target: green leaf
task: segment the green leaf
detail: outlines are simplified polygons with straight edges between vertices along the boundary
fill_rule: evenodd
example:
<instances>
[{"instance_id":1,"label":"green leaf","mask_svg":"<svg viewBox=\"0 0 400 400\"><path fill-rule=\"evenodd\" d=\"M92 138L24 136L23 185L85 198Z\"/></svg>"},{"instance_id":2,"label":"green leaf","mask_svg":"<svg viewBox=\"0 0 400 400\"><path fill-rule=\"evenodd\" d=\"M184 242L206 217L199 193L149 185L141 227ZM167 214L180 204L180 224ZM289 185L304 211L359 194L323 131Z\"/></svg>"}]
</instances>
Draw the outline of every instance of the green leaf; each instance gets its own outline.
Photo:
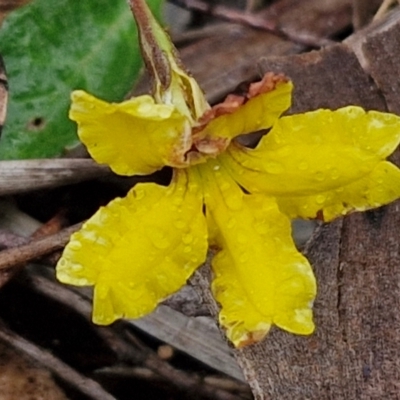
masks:
<instances>
[{"instance_id":1,"label":"green leaf","mask_svg":"<svg viewBox=\"0 0 400 400\"><path fill-rule=\"evenodd\" d=\"M130 10L126 0L35 0L30 4L11 14L5 22L0 32L0 51L4 58L8 75L10 94L6 123L0 143L0 159L18 159L51 157L61 155L65 149L78 143L75 124L67 118L71 91L75 89L84 89L95 95L108 101L120 101L130 90L141 66L136 27ZM163 0L148 0L149 4L157 15Z\"/></svg>"}]
</instances>

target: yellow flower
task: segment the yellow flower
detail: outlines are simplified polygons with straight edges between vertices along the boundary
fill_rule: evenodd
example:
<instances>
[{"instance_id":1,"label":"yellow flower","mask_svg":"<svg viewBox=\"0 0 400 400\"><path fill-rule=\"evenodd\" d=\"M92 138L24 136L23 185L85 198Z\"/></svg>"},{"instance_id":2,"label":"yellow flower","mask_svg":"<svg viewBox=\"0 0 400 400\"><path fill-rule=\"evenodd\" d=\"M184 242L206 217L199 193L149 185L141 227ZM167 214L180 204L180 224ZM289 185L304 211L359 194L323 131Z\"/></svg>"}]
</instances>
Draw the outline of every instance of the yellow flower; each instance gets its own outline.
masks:
<instances>
[{"instance_id":1,"label":"yellow flower","mask_svg":"<svg viewBox=\"0 0 400 400\"><path fill-rule=\"evenodd\" d=\"M154 97L145 95L116 104L109 104L82 91L73 92L70 117L78 123L79 137L97 162L107 164L120 175L149 174L165 166L173 167L173 179L167 188L150 182L137 184L124 199L119 198L102 208L73 236L57 266L57 278L63 282L75 285L95 285L93 319L97 324L108 324L121 317L137 318L151 312L161 301L184 285L193 272L205 261L208 247L214 248L212 292L221 306L220 323L226 330L228 338L238 347L261 340L273 324L292 333L309 334L313 331L312 303L316 293L316 284L309 262L296 249L291 237L290 219L294 217L332 219L352 211L364 210L386 204L400 197L400 170L385 159L400 143L400 118L394 115L364 110L351 106L334 111L322 110L298 115L279 117L290 105L292 84L282 76L267 74L261 82L252 85L246 96L230 96L220 105L209 107L195 81L178 64L163 31L157 31L166 44L161 44L169 73L168 79L158 78ZM270 128L254 149L241 145L237 136Z\"/></svg>"}]
</instances>

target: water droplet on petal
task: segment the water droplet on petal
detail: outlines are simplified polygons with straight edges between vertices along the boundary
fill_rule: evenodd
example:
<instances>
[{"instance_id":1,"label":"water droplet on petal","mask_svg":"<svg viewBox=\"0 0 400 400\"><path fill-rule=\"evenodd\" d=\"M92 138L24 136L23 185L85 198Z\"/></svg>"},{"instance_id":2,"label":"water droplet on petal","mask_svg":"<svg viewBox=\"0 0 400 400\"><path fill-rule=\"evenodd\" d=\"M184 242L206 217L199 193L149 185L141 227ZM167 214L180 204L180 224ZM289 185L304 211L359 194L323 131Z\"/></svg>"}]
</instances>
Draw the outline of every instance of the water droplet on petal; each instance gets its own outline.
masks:
<instances>
[{"instance_id":1,"label":"water droplet on petal","mask_svg":"<svg viewBox=\"0 0 400 400\"><path fill-rule=\"evenodd\" d=\"M307 170L309 166L307 162L301 162L299 165L299 170L303 171Z\"/></svg>"},{"instance_id":2,"label":"water droplet on petal","mask_svg":"<svg viewBox=\"0 0 400 400\"><path fill-rule=\"evenodd\" d=\"M63 258L61 258L58 263L59 266L61 267L65 267L67 265L67 261Z\"/></svg>"},{"instance_id":3,"label":"water droplet on petal","mask_svg":"<svg viewBox=\"0 0 400 400\"><path fill-rule=\"evenodd\" d=\"M83 270L83 266L80 264L72 264L71 266L71 270L75 271L75 272Z\"/></svg>"},{"instance_id":4,"label":"water droplet on petal","mask_svg":"<svg viewBox=\"0 0 400 400\"><path fill-rule=\"evenodd\" d=\"M191 183L190 181L188 187L190 191L194 191L198 189L199 187L199 185L195 182L191 181Z\"/></svg>"},{"instance_id":5,"label":"water droplet on petal","mask_svg":"<svg viewBox=\"0 0 400 400\"><path fill-rule=\"evenodd\" d=\"M183 202L183 197L181 196L173 196L172 200L172 204L176 206L181 206Z\"/></svg>"},{"instance_id":6,"label":"water droplet on petal","mask_svg":"<svg viewBox=\"0 0 400 400\"><path fill-rule=\"evenodd\" d=\"M169 247L171 243L167 235L163 232L159 230L155 230L150 233L150 239L156 248L161 249L165 249Z\"/></svg>"},{"instance_id":7,"label":"water droplet on petal","mask_svg":"<svg viewBox=\"0 0 400 400\"><path fill-rule=\"evenodd\" d=\"M140 200L144 198L145 196L145 191L143 189L139 188L135 188L134 191L135 196L137 200Z\"/></svg>"},{"instance_id":8,"label":"water droplet on petal","mask_svg":"<svg viewBox=\"0 0 400 400\"><path fill-rule=\"evenodd\" d=\"M230 183L228 182L224 182L220 187L220 188L222 191L226 191L230 189L231 187Z\"/></svg>"},{"instance_id":9,"label":"water droplet on petal","mask_svg":"<svg viewBox=\"0 0 400 400\"><path fill-rule=\"evenodd\" d=\"M182 237L182 241L184 244L188 244L192 243L194 238L192 234L187 234Z\"/></svg>"},{"instance_id":10,"label":"water droplet on petal","mask_svg":"<svg viewBox=\"0 0 400 400\"><path fill-rule=\"evenodd\" d=\"M201 260L200 262L198 256L194 255L190 258L190 261L195 264L200 264ZM190 264L189 267L191 268Z\"/></svg>"},{"instance_id":11,"label":"water droplet on petal","mask_svg":"<svg viewBox=\"0 0 400 400\"><path fill-rule=\"evenodd\" d=\"M238 232L237 237L237 241L241 244L246 244L248 240L248 238L244 233L240 232Z\"/></svg>"},{"instance_id":12,"label":"water droplet on petal","mask_svg":"<svg viewBox=\"0 0 400 400\"><path fill-rule=\"evenodd\" d=\"M269 227L267 223L258 223L254 225L256 232L260 234L261 235L266 235L264 234L268 233Z\"/></svg>"},{"instance_id":13,"label":"water droplet on petal","mask_svg":"<svg viewBox=\"0 0 400 400\"><path fill-rule=\"evenodd\" d=\"M247 262L249 258L249 254L247 253L242 253L244 254L240 255L239 260L242 264L243 263Z\"/></svg>"},{"instance_id":14,"label":"water droplet on petal","mask_svg":"<svg viewBox=\"0 0 400 400\"><path fill-rule=\"evenodd\" d=\"M334 169L331 170L331 178L334 180L338 179L340 175L339 171L338 170L334 168Z\"/></svg>"},{"instance_id":15,"label":"water droplet on petal","mask_svg":"<svg viewBox=\"0 0 400 400\"><path fill-rule=\"evenodd\" d=\"M268 162L265 167L266 171L271 174L279 174L285 171L282 165L276 162Z\"/></svg>"},{"instance_id":16,"label":"water droplet on petal","mask_svg":"<svg viewBox=\"0 0 400 400\"><path fill-rule=\"evenodd\" d=\"M185 221L181 219L175 219L173 223L176 228L179 229L183 229L186 225Z\"/></svg>"},{"instance_id":17,"label":"water droplet on petal","mask_svg":"<svg viewBox=\"0 0 400 400\"><path fill-rule=\"evenodd\" d=\"M326 196L324 195L317 195L316 199L316 203L321 205L322 204L325 202L326 198Z\"/></svg>"},{"instance_id":18,"label":"water droplet on petal","mask_svg":"<svg viewBox=\"0 0 400 400\"><path fill-rule=\"evenodd\" d=\"M212 168L216 171L220 169L220 165L216 165Z\"/></svg>"},{"instance_id":19,"label":"water droplet on petal","mask_svg":"<svg viewBox=\"0 0 400 400\"><path fill-rule=\"evenodd\" d=\"M74 284L78 286L89 286L91 283L85 278L81 278L77 280L76 280Z\"/></svg>"},{"instance_id":20,"label":"water droplet on petal","mask_svg":"<svg viewBox=\"0 0 400 400\"><path fill-rule=\"evenodd\" d=\"M183 250L184 253L190 253L192 251L192 247L190 246L185 246Z\"/></svg>"},{"instance_id":21,"label":"water droplet on petal","mask_svg":"<svg viewBox=\"0 0 400 400\"><path fill-rule=\"evenodd\" d=\"M320 182L324 181L324 179L325 177L323 172L319 171L318 170L315 174L315 176L316 180Z\"/></svg>"},{"instance_id":22,"label":"water droplet on petal","mask_svg":"<svg viewBox=\"0 0 400 400\"><path fill-rule=\"evenodd\" d=\"M243 199L243 192L237 187L236 187L232 190L226 193L224 193L223 197L226 204L228 208L234 211L240 209L242 205Z\"/></svg>"},{"instance_id":23,"label":"water droplet on petal","mask_svg":"<svg viewBox=\"0 0 400 400\"><path fill-rule=\"evenodd\" d=\"M82 244L77 240L73 240L69 242L68 246L70 250L76 251L81 249L82 248Z\"/></svg>"}]
</instances>

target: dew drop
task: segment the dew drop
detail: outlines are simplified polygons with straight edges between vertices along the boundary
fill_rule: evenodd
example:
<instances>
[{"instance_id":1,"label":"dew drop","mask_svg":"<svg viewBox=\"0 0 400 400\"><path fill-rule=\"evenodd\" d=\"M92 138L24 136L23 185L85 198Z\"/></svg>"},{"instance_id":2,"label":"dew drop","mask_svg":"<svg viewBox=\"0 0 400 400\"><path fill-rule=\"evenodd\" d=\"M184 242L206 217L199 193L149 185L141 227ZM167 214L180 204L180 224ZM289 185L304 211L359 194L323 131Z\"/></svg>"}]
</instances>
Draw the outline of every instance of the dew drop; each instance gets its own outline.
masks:
<instances>
[{"instance_id":1,"label":"dew drop","mask_svg":"<svg viewBox=\"0 0 400 400\"><path fill-rule=\"evenodd\" d=\"M182 237L182 241L184 244L188 244L192 243L194 238L192 234L187 234Z\"/></svg>"},{"instance_id":2,"label":"dew drop","mask_svg":"<svg viewBox=\"0 0 400 400\"><path fill-rule=\"evenodd\" d=\"M240 255L239 260L242 263L244 263L248 261L249 257L250 256L246 253L242 253L244 254Z\"/></svg>"},{"instance_id":3,"label":"dew drop","mask_svg":"<svg viewBox=\"0 0 400 400\"><path fill-rule=\"evenodd\" d=\"M150 234L150 238L155 247L157 247L159 249L165 249L169 247L171 243L170 242L168 238L163 232L156 230Z\"/></svg>"},{"instance_id":4,"label":"dew drop","mask_svg":"<svg viewBox=\"0 0 400 400\"><path fill-rule=\"evenodd\" d=\"M247 236L244 233L240 232L237 235L237 241L241 244L246 244L248 240Z\"/></svg>"},{"instance_id":5,"label":"dew drop","mask_svg":"<svg viewBox=\"0 0 400 400\"><path fill-rule=\"evenodd\" d=\"M338 179L340 175L339 171L338 170L334 168L334 169L331 170L331 178L334 180Z\"/></svg>"},{"instance_id":6,"label":"dew drop","mask_svg":"<svg viewBox=\"0 0 400 400\"><path fill-rule=\"evenodd\" d=\"M183 229L186 225L185 221L181 219L175 219L173 223L176 228L179 229Z\"/></svg>"},{"instance_id":7,"label":"dew drop","mask_svg":"<svg viewBox=\"0 0 400 400\"><path fill-rule=\"evenodd\" d=\"M229 182L224 182L221 186L220 188L222 191L226 191L230 189L231 187L230 183Z\"/></svg>"},{"instance_id":8,"label":"dew drop","mask_svg":"<svg viewBox=\"0 0 400 400\"><path fill-rule=\"evenodd\" d=\"M145 196L145 192L144 190L140 188L136 188L134 192L135 194L136 199L139 200L143 199Z\"/></svg>"},{"instance_id":9,"label":"dew drop","mask_svg":"<svg viewBox=\"0 0 400 400\"><path fill-rule=\"evenodd\" d=\"M79 271L83 270L83 266L80 264L72 264L71 267L72 270L76 272Z\"/></svg>"},{"instance_id":10,"label":"dew drop","mask_svg":"<svg viewBox=\"0 0 400 400\"><path fill-rule=\"evenodd\" d=\"M214 171L218 171L220 169L220 165L216 165L213 167Z\"/></svg>"},{"instance_id":11,"label":"dew drop","mask_svg":"<svg viewBox=\"0 0 400 400\"><path fill-rule=\"evenodd\" d=\"M324 181L324 173L320 171L317 171L315 174L315 176L316 180L320 182Z\"/></svg>"},{"instance_id":12,"label":"dew drop","mask_svg":"<svg viewBox=\"0 0 400 400\"><path fill-rule=\"evenodd\" d=\"M269 228L267 223L257 223L255 226L255 231L261 235L264 235L269 232L268 231Z\"/></svg>"},{"instance_id":13,"label":"dew drop","mask_svg":"<svg viewBox=\"0 0 400 400\"><path fill-rule=\"evenodd\" d=\"M75 240L71 241L68 245L69 249L75 251L80 250L82 248L82 244L77 240Z\"/></svg>"},{"instance_id":14,"label":"dew drop","mask_svg":"<svg viewBox=\"0 0 400 400\"><path fill-rule=\"evenodd\" d=\"M199 185L195 182L190 182L188 186L188 187L190 191L194 191L198 189L199 187Z\"/></svg>"},{"instance_id":15,"label":"dew drop","mask_svg":"<svg viewBox=\"0 0 400 400\"><path fill-rule=\"evenodd\" d=\"M172 200L172 204L176 206L181 206L183 202L183 197L179 196L173 196Z\"/></svg>"},{"instance_id":16,"label":"dew drop","mask_svg":"<svg viewBox=\"0 0 400 400\"><path fill-rule=\"evenodd\" d=\"M183 250L184 254L185 252L186 254L191 252L192 251L192 247L190 246L185 246Z\"/></svg>"},{"instance_id":17,"label":"dew drop","mask_svg":"<svg viewBox=\"0 0 400 400\"><path fill-rule=\"evenodd\" d=\"M299 170L304 171L308 169L308 167L309 167L307 162L300 162L298 168L299 166Z\"/></svg>"},{"instance_id":18,"label":"dew drop","mask_svg":"<svg viewBox=\"0 0 400 400\"><path fill-rule=\"evenodd\" d=\"M242 204L242 197L241 193L237 192L233 193L230 193L225 196L225 202L228 208L229 208L232 210L237 210L241 208Z\"/></svg>"},{"instance_id":19,"label":"dew drop","mask_svg":"<svg viewBox=\"0 0 400 400\"><path fill-rule=\"evenodd\" d=\"M285 171L282 165L278 163L274 162L268 162L265 167L266 171L271 174L279 174Z\"/></svg>"},{"instance_id":20,"label":"dew drop","mask_svg":"<svg viewBox=\"0 0 400 400\"><path fill-rule=\"evenodd\" d=\"M317 195L316 199L316 203L320 205L324 203L326 199L326 196L322 195Z\"/></svg>"},{"instance_id":21,"label":"dew drop","mask_svg":"<svg viewBox=\"0 0 400 400\"><path fill-rule=\"evenodd\" d=\"M190 259L191 262L195 264L200 264L201 260L200 262L198 258L196 255L193 255Z\"/></svg>"},{"instance_id":22,"label":"dew drop","mask_svg":"<svg viewBox=\"0 0 400 400\"><path fill-rule=\"evenodd\" d=\"M246 160L241 160L240 165L241 163L241 166L245 168L250 167L252 166L251 162L249 160L245 159Z\"/></svg>"},{"instance_id":23,"label":"dew drop","mask_svg":"<svg viewBox=\"0 0 400 400\"><path fill-rule=\"evenodd\" d=\"M90 284L90 282L85 278L81 278L77 280L76 283L77 286L89 286Z\"/></svg>"}]
</instances>

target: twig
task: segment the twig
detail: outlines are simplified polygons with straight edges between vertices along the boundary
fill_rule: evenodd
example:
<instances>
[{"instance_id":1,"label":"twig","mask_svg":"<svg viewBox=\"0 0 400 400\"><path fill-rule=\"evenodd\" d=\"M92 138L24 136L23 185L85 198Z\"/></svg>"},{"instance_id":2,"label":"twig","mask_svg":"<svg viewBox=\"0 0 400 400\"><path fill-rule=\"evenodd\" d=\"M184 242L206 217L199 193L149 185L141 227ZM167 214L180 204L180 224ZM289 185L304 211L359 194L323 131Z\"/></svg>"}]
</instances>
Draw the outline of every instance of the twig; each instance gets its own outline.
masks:
<instances>
[{"instance_id":1,"label":"twig","mask_svg":"<svg viewBox=\"0 0 400 400\"><path fill-rule=\"evenodd\" d=\"M242 398L232 394L225 390L213 387L213 385L207 383L201 378L194 374L190 374L176 369L158 357L156 353L139 341L127 328L127 324L122 321L118 321L111 327L100 327L93 324L93 328L96 332L108 345L115 353L121 362L131 363L142 366L150 370L165 381L174 384L177 388L193 395L197 394L202 398L217 400L241 400ZM90 320L91 306L87 300L77 293L69 290L41 276L31 274L32 288L73 309L86 319ZM244 392L246 386L242 384ZM127 340L122 339L125 336Z\"/></svg>"},{"instance_id":2,"label":"twig","mask_svg":"<svg viewBox=\"0 0 400 400\"><path fill-rule=\"evenodd\" d=\"M26 340L13 332L9 331L0 321L0 339L9 345L32 358L39 363L44 366L61 379L87 396L91 399L98 400L117 400L113 396L104 390L97 382L78 373L73 369L65 364L50 353Z\"/></svg>"},{"instance_id":3,"label":"twig","mask_svg":"<svg viewBox=\"0 0 400 400\"><path fill-rule=\"evenodd\" d=\"M28 238L17 235L9 231L4 229L0 229L0 250L9 248L13 248L19 246L27 244L29 242Z\"/></svg>"},{"instance_id":4,"label":"twig","mask_svg":"<svg viewBox=\"0 0 400 400\"><path fill-rule=\"evenodd\" d=\"M211 400L238 400L242 398L232 394L222 389L214 387L205 382L205 380L194 374L188 374L180 370L175 369L169 364L164 362L151 350L147 348L135 337L128 331L125 331L127 336L138 348L147 353L143 365L163 377L167 380L172 381L183 391L192 396L192 397L198 395Z\"/></svg>"},{"instance_id":5,"label":"twig","mask_svg":"<svg viewBox=\"0 0 400 400\"><path fill-rule=\"evenodd\" d=\"M31 260L36 259L44 255L63 248L69 240L71 234L78 230L82 224L76 224L53 235L42 238L21 246L5 250L0 253L0 270L7 269L11 267L18 266Z\"/></svg>"},{"instance_id":6,"label":"twig","mask_svg":"<svg viewBox=\"0 0 400 400\"><path fill-rule=\"evenodd\" d=\"M103 376L110 378L115 378L113 377L122 378L132 378L151 381L156 382L165 381L162 379L152 371L146 368L140 367L135 367L123 365L116 365L118 366L105 367L97 369L93 371L93 375L102 377Z\"/></svg>"},{"instance_id":7,"label":"twig","mask_svg":"<svg viewBox=\"0 0 400 400\"><path fill-rule=\"evenodd\" d=\"M213 5L203 0L168 0L172 3L183 8L208 14L215 17L224 19L229 21L246 25L254 28L261 29L293 42L313 48L318 48L330 45L335 42L328 39L314 36L315 35L300 33L293 33L277 26L275 22L261 17L257 14L247 13L228 7L221 5Z\"/></svg>"},{"instance_id":8,"label":"twig","mask_svg":"<svg viewBox=\"0 0 400 400\"><path fill-rule=\"evenodd\" d=\"M397 0L384 0L376 13L373 19L373 21L375 21L381 19L387 12L391 5L393 5L396 1ZM400 5L400 1L397 1L399 3Z\"/></svg>"},{"instance_id":9,"label":"twig","mask_svg":"<svg viewBox=\"0 0 400 400\"><path fill-rule=\"evenodd\" d=\"M0 194L1 196L31 191L46 188L51 188L80 182L85 180L112 175L111 170L106 166L97 164L92 159L38 159L36 160L26 160L0 161Z\"/></svg>"}]
</instances>

